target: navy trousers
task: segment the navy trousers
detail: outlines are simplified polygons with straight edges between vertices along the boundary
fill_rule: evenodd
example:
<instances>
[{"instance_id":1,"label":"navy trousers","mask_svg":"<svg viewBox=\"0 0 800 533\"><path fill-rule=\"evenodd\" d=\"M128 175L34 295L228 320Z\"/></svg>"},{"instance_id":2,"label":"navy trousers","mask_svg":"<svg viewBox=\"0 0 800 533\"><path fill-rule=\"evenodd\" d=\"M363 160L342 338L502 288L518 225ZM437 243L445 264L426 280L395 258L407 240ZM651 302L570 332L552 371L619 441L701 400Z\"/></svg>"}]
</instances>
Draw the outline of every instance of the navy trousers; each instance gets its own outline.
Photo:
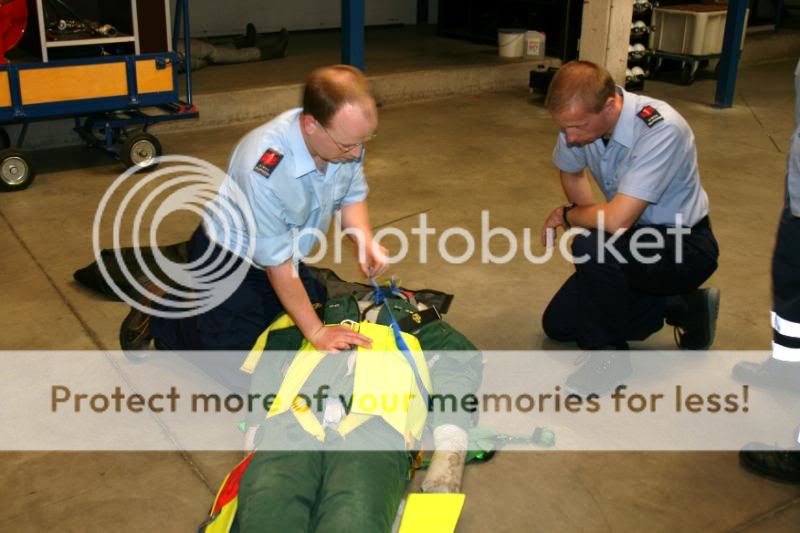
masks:
<instances>
[{"instance_id":1,"label":"navy trousers","mask_svg":"<svg viewBox=\"0 0 800 533\"><path fill-rule=\"evenodd\" d=\"M661 259L651 264L640 263L631 253L631 238L635 230L645 226L635 226L613 243L625 261L621 261L606 250L601 262L599 231L593 230L587 236L579 235L573 240L572 253L575 258L588 257L588 262L575 265L576 271L564 284L546 308L542 320L543 329L548 337L561 342L576 342L581 349L626 349L628 340L642 340L661 329L665 320L684 312L679 296L697 289L716 270L719 250L707 216L681 239L682 261L676 261L677 239L662 226L650 226L662 236L664 243L663 248L639 251L646 258L659 254ZM644 236L639 241L655 243L656 237Z\"/></svg>"},{"instance_id":2,"label":"navy trousers","mask_svg":"<svg viewBox=\"0 0 800 533\"><path fill-rule=\"evenodd\" d=\"M787 321L800 324L800 218L793 216L788 207L783 210L778 231L772 262L773 298L773 309L778 321ZM793 331L786 331L780 332L773 327L773 336L776 351L785 348L778 356L780 359L792 361L800 357L800 337Z\"/></svg>"},{"instance_id":3,"label":"navy trousers","mask_svg":"<svg viewBox=\"0 0 800 533\"><path fill-rule=\"evenodd\" d=\"M187 352L185 356L232 390L248 390L250 378L238 370L245 354L252 348L257 338L284 309L268 279L265 270L250 265L245 278L229 297L218 306L195 316L179 319L152 317L151 330L156 346L160 349ZM196 261L211 247L211 252L204 265L214 261L219 254L232 255L229 251L210 241L201 225L192 235L189 246L189 260ZM325 302L325 289L311 277L306 266L300 262L299 274L312 302ZM239 355L208 354L201 351L238 351ZM243 261L234 257L234 261Z\"/></svg>"}]
</instances>

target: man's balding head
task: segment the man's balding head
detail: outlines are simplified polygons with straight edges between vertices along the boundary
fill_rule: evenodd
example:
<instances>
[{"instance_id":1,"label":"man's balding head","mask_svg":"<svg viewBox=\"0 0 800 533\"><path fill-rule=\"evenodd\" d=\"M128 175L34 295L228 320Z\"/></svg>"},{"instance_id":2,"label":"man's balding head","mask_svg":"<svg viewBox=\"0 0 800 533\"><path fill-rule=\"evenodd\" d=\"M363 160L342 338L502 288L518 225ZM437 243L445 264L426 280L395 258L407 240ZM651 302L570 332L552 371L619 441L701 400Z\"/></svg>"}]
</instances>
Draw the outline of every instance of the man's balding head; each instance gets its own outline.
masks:
<instances>
[{"instance_id":1,"label":"man's balding head","mask_svg":"<svg viewBox=\"0 0 800 533\"><path fill-rule=\"evenodd\" d=\"M551 114L555 115L567 110L574 108L593 113L600 113L608 99L615 96L616 87L613 79L605 68L588 61L571 61L560 68L554 76L551 82L545 102L546 107Z\"/></svg>"},{"instance_id":2,"label":"man's balding head","mask_svg":"<svg viewBox=\"0 0 800 533\"><path fill-rule=\"evenodd\" d=\"M331 118L346 104L359 106L366 112L373 112L375 105L374 100L370 92L368 82L362 73L357 69L348 65L334 65L314 70L306 79L303 97L303 113L311 116L322 125L327 127L330 123Z\"/></svg>"}]
</instances>

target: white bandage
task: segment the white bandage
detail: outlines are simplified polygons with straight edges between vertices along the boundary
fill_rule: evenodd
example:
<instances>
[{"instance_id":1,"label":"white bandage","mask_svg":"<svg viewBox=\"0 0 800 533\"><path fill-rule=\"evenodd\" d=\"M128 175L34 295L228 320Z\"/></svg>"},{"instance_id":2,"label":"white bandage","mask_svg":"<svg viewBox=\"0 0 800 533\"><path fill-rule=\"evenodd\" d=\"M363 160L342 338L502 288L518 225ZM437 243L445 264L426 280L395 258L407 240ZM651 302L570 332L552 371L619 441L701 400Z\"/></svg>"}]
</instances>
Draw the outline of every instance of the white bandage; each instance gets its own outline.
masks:
<instances>
[{"instance_id":1,"label":"white bandage","mask_svg":"<svg viewBox=\"0 0 800 533\"><path fill-rule=\"evenodd\" d=\"M469 440L467 432L456 425L441 425L434 429L434 439L435 449L424 480L421 486L422 491L428 493L456 493L460 491L464 467L464 462Z\"/></svg>"}]
</instances>

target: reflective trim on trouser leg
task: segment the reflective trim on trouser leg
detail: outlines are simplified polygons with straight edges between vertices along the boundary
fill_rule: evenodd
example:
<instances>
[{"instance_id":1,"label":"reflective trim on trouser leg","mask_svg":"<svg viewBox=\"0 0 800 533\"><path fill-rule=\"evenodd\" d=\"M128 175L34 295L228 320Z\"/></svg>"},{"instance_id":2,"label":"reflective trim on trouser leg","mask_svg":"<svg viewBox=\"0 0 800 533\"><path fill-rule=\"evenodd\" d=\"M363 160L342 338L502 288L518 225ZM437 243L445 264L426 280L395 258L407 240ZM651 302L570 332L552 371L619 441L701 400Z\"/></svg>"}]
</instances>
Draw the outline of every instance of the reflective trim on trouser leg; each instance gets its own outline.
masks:
<instances>
[{"instance_id":1,"label":"reflective trim on trouser leg","mask_svg":"<svg viewBox=\"0 0 800 533\"><path fill-rule=\"evenodd\" d=\"M772 328L782 335L795 338L800 339L800 323L791 321L783 318L773 311L771 315Z\"/></svg>"},{"instance_id":2,"label":"reflective trim on trouser leg","mask_svg":"<svg viewBox=\"0 0 800 533\"><path fill-rule=\"evenodd\" d=\"M772 357L778 360L788 362L795 362L800 363L800 348L789 348L773 342L772 345Z\"/></svg>"}]
</instances>

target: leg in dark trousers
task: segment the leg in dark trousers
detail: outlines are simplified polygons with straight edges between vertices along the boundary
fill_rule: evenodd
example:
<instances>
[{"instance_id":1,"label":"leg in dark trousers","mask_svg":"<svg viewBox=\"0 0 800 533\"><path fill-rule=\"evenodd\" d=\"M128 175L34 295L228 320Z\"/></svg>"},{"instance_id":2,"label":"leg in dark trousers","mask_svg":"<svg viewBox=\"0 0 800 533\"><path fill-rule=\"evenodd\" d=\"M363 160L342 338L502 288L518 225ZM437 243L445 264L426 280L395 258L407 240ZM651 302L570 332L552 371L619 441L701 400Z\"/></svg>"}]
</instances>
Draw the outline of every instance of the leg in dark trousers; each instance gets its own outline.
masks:
<instances>
[{"instance_id":1,"label":"leg in dark trousers","mask_svg":"<svg viewBox=\"0 0 800 533\"><path fill-rule=\"evenodd\" d=\"M772 357L763 362L740 362L733 368L733 376L742 383L768 387L779 387L800 393L800 246L800 217L795 217L787 206L783 211L778 231L772 265L773 314L772 318L773 332L773 346ZM749 443L739 454L741 466L758 475L781 482L800 483L800 429L794 434L794 441L788 448L760 443Z\"/></svg>"},{"instance_id":2,"label":"leg in dark trousers","mask_svg":"<svg viewBox=\"0 0 800 533\"><path fill-rule=\"evenodd\" d=\"M616 256L607 249L603 250L599 232L595 230L575 238L572 247L573 257L587 259L581 264L575 264L576 271L561 288L547 307L542 319L543 328L548 337L562 342L575 341L582 349L625 348L628 340L642 340L661 329L665 320L681 306L674 297L686 294L696 289L717 269L718 246L709 226L701 226L682 238L682 262L676 262L676 237L666 233L666 228L652 228L664 238L664 248L652 250L640 250L640 254L646 258L659 254L661 259L649 264L638 261L631 251L631 231L614 241L614 246L620 257ZM645 234L639 242L655 242L655 238ZM612 237L606 234L606 243Z\"/></svg>"},{"instance_id":3,"label":"leg in dark trousers","mask_svg":"<svg viewBox=\"0 0 800 533\"><path fill-rule=\"evenodd\" d=\"M268 279L265 271L254 266L250 266L245 278L229 297L218 306L195 316L178 319L153 317L151 329L156 346L160 349L179 351L193 351L188 356L192 362L231 390L246 392L249 388L249 376L239 371L239 367L258 337L280 313L284 310ZM212 250L205 264L215 261L221 253L229 257L231 253L210 241L201 226L194 233L190 242L190 262L202 258L210 246ZM299 267L299 274L312 302L325 302L325 289L311 278L307 268L301 263ZM235 351L239 353L229 357L224 354L202 353L212 351Z\"/></svg>"},{"instance_id":4,"label":"leg in dark trousers","mask_svg":"<svg viewBox=\"0 0 800 533\"><path fill-rule=\"evenodd\" d=\"M578 395L605 394L631 375L632 368L629 356L615 351L627 349L629 340L643 340L662 328L665 321L690 331L679 335L681 347L707 347L712 343L719 293L707 294L696 290L717 268L718 246L708 223L704 221L679 240L664 228L650 227L634 241L637 227L612 241L616 254L606 245L612 237L594 230L575 238L572 247L576 271L559 290L546 309L542 319L543 330L551 338L562 342L575 341L582 350L603 350L591 356L583 366L569 376L565 383L565 389ZM631 242L658 244L659 235L664 244L659 249L640 249L637 257ZM684 339L692 341L684 346Z\"/></svg>"},{"instance_id":5,"label":"leg in dark trousers","mask_svg":"<svg viewBox=\"0 0 800 533\"><path fill-rule=\"evenodd\" d=\"M733 370L733 376L742 383L758 386L777 387L800 392L800 246L800 217L793 216L789 208L785 208L781 217L772 262L772 288L773 308L772 317L773 335L772 356L764 362L743 362L736 365Z\"/></svg>"}]
</instances>

